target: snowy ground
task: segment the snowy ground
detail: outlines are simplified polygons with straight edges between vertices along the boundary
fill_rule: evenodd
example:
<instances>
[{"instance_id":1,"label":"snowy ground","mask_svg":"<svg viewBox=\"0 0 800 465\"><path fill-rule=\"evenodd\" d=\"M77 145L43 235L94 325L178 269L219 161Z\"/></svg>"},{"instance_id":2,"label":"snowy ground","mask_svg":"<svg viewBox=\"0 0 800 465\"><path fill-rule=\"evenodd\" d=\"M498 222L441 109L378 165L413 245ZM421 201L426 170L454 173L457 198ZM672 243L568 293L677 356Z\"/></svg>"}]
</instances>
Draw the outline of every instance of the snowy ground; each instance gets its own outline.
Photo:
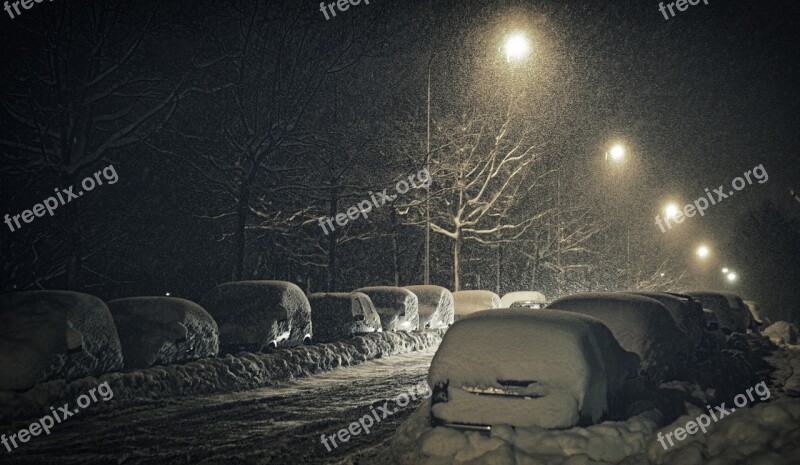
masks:
<instances>
[{"instance_id":1,"label":"snowy ground","mask_svg":"<svg viewBox=\"0 0 800 465\"><path fill-rule=\"evenodd\" d=\"M382 405L425 379L435 348L384 358L267 388L216 395L122 403L113 409L95 414L88 410L56 427L49 436L35 437L11 454L0 449L0 463L19 464L166 464L305 464L352 463L349 456L380 449L398 427L417 407L421 400L410 404L374 427L369 435L360 434L330 453L320 444L320 436L333 434L369 412L372 406Z\"/></svg>"},{"instance_id":2,"label":"snowy ground","mask_svg":"<svg viewBox=\"0 0 800 465\"><path fill-rule=\"evenodd\" d=\"M768 370L757 369L749 374L768 383L771 395L768 401L738 411L712 425L706 435L698 433L664 451L656 439L657 432L667 433L695 418L705 404L720 405L716 394L691 382L674 382L663 386L658 394L631 407L631 415L624 420L562 431L498 429L492 437L427 427L427 402L414 401L374 427L369 435L361 434L330 452L320 443L320 435L333 435L377 407L425 380L436 346L422 351L390 356L266 387L215 394L195 394L161 399L150 397L96 405L55 427L49 436L34 437L10 454L0 445L0 463L19 464L334 464L338 465L417 464L625 464L745 464L800 464L800 346L785 346L767 356ZM11 433L27 425L20 421L0 426L0 433ZM671 411L678 404L685 408Z\"/></svg>"}]
</instances>

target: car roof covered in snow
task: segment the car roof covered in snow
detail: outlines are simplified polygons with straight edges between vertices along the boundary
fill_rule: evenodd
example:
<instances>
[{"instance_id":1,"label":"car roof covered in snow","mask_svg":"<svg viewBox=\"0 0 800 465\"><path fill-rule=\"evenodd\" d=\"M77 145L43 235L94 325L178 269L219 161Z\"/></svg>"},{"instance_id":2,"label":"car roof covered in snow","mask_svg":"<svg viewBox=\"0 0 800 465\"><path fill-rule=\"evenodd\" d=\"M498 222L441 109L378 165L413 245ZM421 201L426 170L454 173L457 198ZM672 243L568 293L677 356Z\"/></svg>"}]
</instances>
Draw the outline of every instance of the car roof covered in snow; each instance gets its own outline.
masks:
<instances>
[{"instance_id":1,"label":"car roof covered in snow","mask_svg":"<svg viewBox=\"0 0 800 465\"><path fill-rule=\"evenodd\" d=\"M499 296L493 292L484 290L466 290L462 291L453 292L456 313L461 315L483 310L494 308L499 308L501 305L501 300Z\"/></svg>"},{"instance_id":2,"label":"car roof covered in snow","mask_svg":"<svg viewBox=\"0 0 800 465\"><path fill-rule=\"evenodd\" d=\"M609 329L597 319L581 314L543 309L532 313L529 309L512 308L489 310L466 315L452 325L445 335L432 361L429 376L431 386L446 381L456 386L500 386L502 380L534 380L550 389L561 389L569 391L581 406L586 386L592 376L607 376L612 384L637 371L639 361L635 355L622 349ZM619 386L608 386L612 389Z\"/></svg>"},{"instance_id":3,"label":"car roof covered in snow","mask_svg":"<svg viewBox=\"0 0 800 465\"><path fill-rule=\"evenodd\" d=\"M547 303L547 299L542 293L533 291L517 291L515 292L511 292L506 294L501 297L501 307L505 308L510 307L514 302L523 301L543 304Z\"/></svg>"},{"instance_id":4,"label":"car roof covered in snow","mask_svg":"<svg viewBox=\"0 0 800 465\"><path fill-rule=\"evenodd\" d=\"M620 293L580 293L560 298L548 305L548 308L577 312L596 317L609 327L623 348L639 355L642 360L642 368L655 378L659 378L666 373L674 370L679 364L678 359L688 359L689 340L678 328L668 310L663 304L651 298L637 295Z\"/></svg>"}]
</instances>

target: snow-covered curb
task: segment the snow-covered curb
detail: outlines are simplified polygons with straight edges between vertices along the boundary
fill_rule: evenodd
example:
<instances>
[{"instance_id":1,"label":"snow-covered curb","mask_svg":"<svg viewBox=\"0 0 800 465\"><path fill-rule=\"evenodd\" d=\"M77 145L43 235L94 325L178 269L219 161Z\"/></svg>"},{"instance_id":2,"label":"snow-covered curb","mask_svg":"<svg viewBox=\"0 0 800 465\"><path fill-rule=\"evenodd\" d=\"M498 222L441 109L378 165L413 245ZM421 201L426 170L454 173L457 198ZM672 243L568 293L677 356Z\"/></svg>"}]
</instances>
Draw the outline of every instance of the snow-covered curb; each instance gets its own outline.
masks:
<instances>
[{"instance_id":1,"label":"snow-covered curb","mask_svg":"<svg viewBox=\"0 0 800 465\"><path fill-rule=\"evenodd\" d=\"M241 353L218 358L205 359L181 365L162 366L125 373L110 373L97 378L89 377L73 381L56 380L39 384L26 392L0 391L0 422L40 416L51 406L59 406L66 402L72 402L80 395L99 384L107 381L114 393L114 401L127 400L160 399L179 396L214 393L263 387L287 380L308 376L342 366L356 365L372 359L422 350L437 345L441 340L444 331L409 332L385 332L368 334L347 341L298 347L281 350L271 353Z\"/></svg>"}]
</instances>

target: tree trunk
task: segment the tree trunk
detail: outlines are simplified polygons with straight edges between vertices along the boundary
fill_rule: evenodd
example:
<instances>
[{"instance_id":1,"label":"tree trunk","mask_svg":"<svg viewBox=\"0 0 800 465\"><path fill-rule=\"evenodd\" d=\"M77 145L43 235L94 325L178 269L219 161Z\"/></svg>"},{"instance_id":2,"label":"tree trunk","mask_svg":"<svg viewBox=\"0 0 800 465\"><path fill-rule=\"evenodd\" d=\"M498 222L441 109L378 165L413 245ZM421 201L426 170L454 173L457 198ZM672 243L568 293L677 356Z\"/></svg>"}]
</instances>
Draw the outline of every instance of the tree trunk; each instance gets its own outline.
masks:
<instances>
[{"instance_id":1,"label":"tree trunk","mask_svg":"<svg viewBox=\"0 0 800 465\"><path fill-rule=\"evenodd\" d=\"M503 255L503 248L501 244L498 244L497 248L496 261L496 288L495 293L501 295L500 291L501 279L501 270Z\"/></svg>"},{"instance_id":2,"label":"tree trunk","mask_svg":"<svg viewBox=\"0 0 800 465\"><path fill-rule=\"evenodd\" d=\"M246 238L246 225L248 217L250 192L248 181L242 181L239 193L239 201L237 209L235 236L236 255L235 262L235 269L233 279L235 281L239 281L243 279L244 262Z\"/></svg>"},{"instance_id":3,"label":"tree trunk","mask_svg":"<svg viewBox=\"0 0 800 465\"><path fill-rule=\"evenodd\" d=\"M77 203L72 203L66 206L66 217L68 236L66 241L68 250L66 267L65 269L66 287L71 290L80 290L80 278L82 266L82 252L80 247L81 241L80 221ZM73 174L64 177L65 186L74 186L74 192L82 192L82 186L78 185L76 181L77 177Z\"/></svg>"},{"instance_id":4,"label":"tree trunk","mask_svg":"<svg viewBox=\"0 0 800 465\"><path fill-rule=\"evenodd\" d=\"M338 274L337 265L337 243L338 231L337 229L333 229L328 236L328 255L327 278L327 292L334 292L337 288L338 284L337 280ZM338 192L336 188L332 188L331 192L329 214L330 219L336 217L338 206Z\"/></svg>"},{"instance_id":5,"label":"tree trunk","mask_svg":"<svg viewBox=\"0 0 800 465\"><path fill-rule=\"evenodd\" d=\"M536 276L538 269L539 259L538 250L538 246L534 250L535 258L531 260L531 284L530 291L536 291Z\"/></svg>"},{"instance_id":6,"label":"tree trunk","mask_svg":"<svg viewBox=\"0 0 800 465\"><path fill-rule=\"evenodd\" d=\"M392 227L391 237L392 245L392 249L394 285L400 287L399 255L399 248L398 239L399 227L397 219L397 213L393 205L390 214L390 219Z\"/></svg>"},{"instance_id":7,"label":"tree trunk","mask_svg":"<svg viewBox=\"0 0 800 465\"><path fill-rule=\"evenodd\" d=\"M454 275L453 280L453 291L460 291L460 254L462 243L461 229L457 230L457 236L454 241L453 248L453 271Z\"/></svg>"}]
</instances>

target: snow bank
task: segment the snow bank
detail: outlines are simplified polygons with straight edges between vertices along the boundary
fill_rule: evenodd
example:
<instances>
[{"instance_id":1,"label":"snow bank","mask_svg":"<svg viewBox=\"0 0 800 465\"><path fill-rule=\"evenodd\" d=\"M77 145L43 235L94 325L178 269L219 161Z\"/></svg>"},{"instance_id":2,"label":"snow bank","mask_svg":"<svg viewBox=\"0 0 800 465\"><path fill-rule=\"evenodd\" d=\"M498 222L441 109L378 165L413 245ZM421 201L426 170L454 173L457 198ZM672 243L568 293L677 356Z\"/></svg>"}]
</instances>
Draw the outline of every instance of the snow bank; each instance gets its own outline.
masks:
<instances>
[{"instance_id":1,"label":"snow bank","mask_svg":"<svg viewBox=\"0 0 800 465\"><path fill-rule=\"evenodd\" d=\"M778 344L798 344L798 330L793 324L785 321L777 321L760 332L761 334L769 338Z\"/></svg>"},{"instance_id":2,"label":"snow bank","mask_svg":"<svg viewBox=\"0 0 800 465\"><path fill-rule=\"evenodd\" d=\"M599 319L610 329L623 348L640 356L642 372L648 378L654 381L664 380L668 377L680 374L684 368L689 355L689 341L677 327L667 309L660 303L650 298L627 294L601 293L584 293L563 297L549 304L547 308L582 313Z\"/></svg>"},{"instance_id":3,"label":"snow bank","mask_svg":"<svg viewBox=\"0 0 800 465\"><path fill-rule=\"evenodd\" d=\"M547 303L547 299L542 293L533 291L518 291L505 294L500 300L500 307L505 308L511 307L514 302L521 301L532 301L536 303L545 304Z\"/></svg>"},{"instance_id":4,"label":"snow bank","mask_svg":"<svg viewBox=\"0 0 800 465\"><path fill-rule=\"evenodd\" d=\"M15 418L28 418L39 417L52 405L61 405L65 402L74 403L77 397L107 380L114 394L114 402L94 404L92 408L113 408L115 402L135 400L158 399L181 396L217 393L258 388L344 366L356 365L372 359L391 356L436 346L441 341L442 331L427 331L423 333L372 333L354 338L349 341L281 349L271 353L240 353L217 358L204 359L181 365L162 366L125 373L110 373L97 378L90 377L70 382L61 380L42 383L27 392L0 391L0 423Z\"/></svg>"},{"instance_id":5,"label":"snow bank","mask_svg":"<svg viewBox=\"0 0 800 465\"><path fill-rule=\"evenodd\" d=\"M158 364L165 365L185 362L201 358L215 356L219 349L219 331L216 323L208 313L196 303L184 299L169 297L138 297L113 300L107 304L114 319L121 342L125 369L147 368Z\"/></svg>"},{"instance_id":6,"label":"snow bank","mask_svg":"<svg viewBox=\"0 0 800 465\"><path fill-rule=\"evenodd\" d=\"M622 349L606 326L596 319L581 315L545 310L532 312L527 309L498 309L490 312L480 312L462 318L449 329L432 361L429 376L429 386L447 386L447 402L436 403L433 407L434 415L443 422L482 425L505 424L524 427L564 428L573 426L580 421L596 423L609 409L609 402L627 379L638 372L638 358Z\"/></svg>"},{"instance_id":7,"label":"snow bank","mask_svg":"<svg viewBox=\"0 0 800 465\"><path fill-rule=\"evenodd\" d=\"M429 414L430 400L426 400L398 430L386 454L385 463L408 465L456 465L460 464L479 465L517 464L544 465L603 463L641 463L640 461L624 462L625 458L642 454L655 430L661 422L661 415L656 411L649 411L633 417L626 421L607 422L587 427L576 427L564 430L551 430L534 427L527 428L495 427L488 436L473 432L464 432L442 427L431 428Z\"/></svg>"},{"instance_id":8,"label":"snow bank","mask_svg":"<svg viewBox=\"0 0 800 465\"><path fill-rule=\"evenodd\" d=\"M385 286L376 286L357 289L356 292L360 292L369 296L375 306L376 310L380 316L382 327L384 331L416 331L419 327L418 300L416 295L410 291L399 287Z\"/></svg>"},{"instance_id":9,"label":"snow bank","mask_svg":"<svg viewBox=\"0 0 800 465\"><path fill-rule=\"evenodd\" d=\"M445 328L452 324L454 319L454 303L452 293L444 287L432 285L416 285L403 287L416 295L418 299L419 329L432 329Z\"/></svg>"},{"instance_id":10,"label":"snow bank","mask_svg":"<svg viewBox=\"0 0 800 465\"><path fill-rule=\"evenodd\" d=\"M313 339L315 343L333 342L350 338L355 334L368 333L382 330L379 317L370 299L366 294L356 292L352 293L316 293L309 295L313 331Z\"/></svg>"},{"instance_id":11,"label":"snow bank","mask_svg":"<svg viewBox=\"0 0 800 465\"><path fill-rule=\"evenodd\" d=\"M649 463L664 464L699 465L703 464L720 465L734 464L763 465L791 465L800 463L800 402L796 399L783 399L773 402L761 403L751 408L736 408L734 412L717 422L713 422L706 435L699 432L686 438L665 450L657 440L652 440L647 449ZM673 432L675 428L685 426L688 421L694 421L700 414L707 413L692 405L689 414L676 420L673 424L661 429L662 434Z\"/></svg>"},{"instance_id":12,"label":"snow bank","mask_svg":"<svg viewBox=\"0 0 800 465\"><path fill-rule=\"evenodd\" d=\"M459 291L452 293L454 299L455 313L455 319L468 314L483 310L497 308L501 308L501 300L499 296L491 291L475 290L468 290L464 291Z\"/></svg>"},{"instance_id":13,"label":"snow bank","mask_svg":"<svg viewBox=\"0 0 800 465\"><path fill-rule=\"evenodd\" d=\"M310 337L312 330L309 302L302 290L293 283L281 281L244 281L221 284L210 291L201 299L201 304L215 320L219 327L220 351L226 353L241 350L259 351L269 346L290 347L303 343L306 336Z\"/></svg>"},{"instance_id":14,"label":"snow bank","mask_svg":"<svg viewBox=\"0 0 800 465\"><path fill-rule=\"evenodd\" d=\"M31 291L7 294L0 297L0 389L27 389L41 381L59 378L71 379L119 370L122 366L122 354L116 329L109 310L99 298L87 294L63 291Z\"/></svg>"}]
</instances>

